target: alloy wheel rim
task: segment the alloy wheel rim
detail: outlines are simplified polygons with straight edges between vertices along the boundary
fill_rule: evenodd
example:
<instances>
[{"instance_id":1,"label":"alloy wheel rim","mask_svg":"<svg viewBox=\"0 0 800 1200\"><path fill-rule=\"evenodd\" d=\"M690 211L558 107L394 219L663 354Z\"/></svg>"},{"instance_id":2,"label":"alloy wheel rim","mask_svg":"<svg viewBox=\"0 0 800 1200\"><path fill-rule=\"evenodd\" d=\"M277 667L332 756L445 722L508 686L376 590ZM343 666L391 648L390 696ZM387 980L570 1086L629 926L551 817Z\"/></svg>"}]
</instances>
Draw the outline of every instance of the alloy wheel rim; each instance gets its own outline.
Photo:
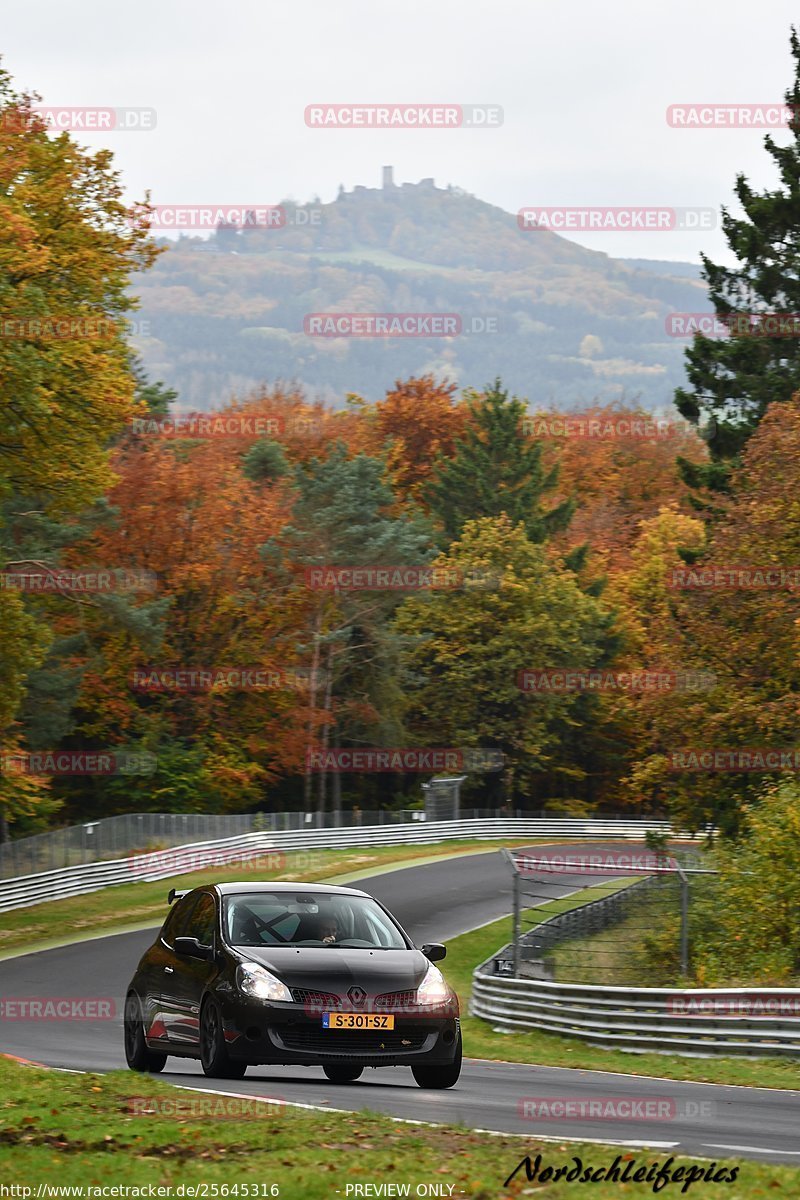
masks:
<instances>
[{"instance_id":1,"label":"alloy wheel rim","mask_svg":"<svg viewBox=\"0 0 800 1200\"><path fill-rule=\"evenodd\" d=\"M129 1058L135 1054L138 1029L138 1008L133 998L129 998L126 1005L126 1009L124 1027L125 1043Z\"/></svg>"},{"instance_id":2,"label":"alloy wheel rim","mask_svg":"<svg viewBox=\"0 0 800 1200\"><path fill-rule=\"evenodd\" d=\"M205 1064L210 1064L213 1060L217 1051L218 1035L218 1015L214 1006L209 1004L204 1013L202 1044L201 1048L202 1060Z\"/></svg>"}]
</instances>

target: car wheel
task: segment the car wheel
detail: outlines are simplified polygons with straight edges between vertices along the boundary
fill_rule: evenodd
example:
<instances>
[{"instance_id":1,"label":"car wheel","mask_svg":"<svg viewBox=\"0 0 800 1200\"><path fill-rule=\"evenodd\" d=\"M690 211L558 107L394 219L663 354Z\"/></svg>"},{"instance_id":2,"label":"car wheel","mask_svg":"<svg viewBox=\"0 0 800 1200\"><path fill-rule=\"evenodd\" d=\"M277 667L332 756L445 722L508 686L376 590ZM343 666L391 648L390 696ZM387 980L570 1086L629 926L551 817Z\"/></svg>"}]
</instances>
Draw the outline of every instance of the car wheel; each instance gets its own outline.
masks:
<instances>
[{"instance_id":1,"label":"car wheel","mask_svg":"<svg viewBox=\"0 0 800 1200\"><path fill-rule=\"evenodd\" d=\"M167 1055L152 1052L146 1045L139 1001L137 996L131 992L126 999L124 1015L124 1041L126 1061L130 1069L141 1072L158 1073L162 1071L166 1063Z\"/></svg>"},{"instance_id":2,"label":"car wheel","mask_svg":"<svg viewBox=\"0 0 800 1200\"><path fill-rule=\"evenodd\" d=\"M218 1003L209 997L203 1005L200 1021L200 1049L201 1063L204 1074L210 1077L236 1079L243 1078L248 1064L230 1059L225 1043L222 1016Z\"/></svg>"},{"instance_id":3,"label":"car wheel","mask_svg":"<svg viewBox=\"0 0 800 1200\"><path fill-rule=\"evenodd\" d=\"M420 1087L428 1089L444 1089L453 1087L458 1080L461 1072L462 1060L462 1041L459 1033L454 1060L451 1064L445 1065L418 1066L412 1067L412 1073L416 1082Z\"/></svg>"},{"instance_id":4,"label":"car wheel","mask_svg":"<svg viewBox=\"0 0 800 1200\"><path fill-rule=\"evenodd\" d=\"M334 1083L348 1083L353 1082L359 1078L363 1072L363 1067L340 1065L326 1065L323 1068L325 1074L330 1081Z\"/></svg>"}]
</instances>

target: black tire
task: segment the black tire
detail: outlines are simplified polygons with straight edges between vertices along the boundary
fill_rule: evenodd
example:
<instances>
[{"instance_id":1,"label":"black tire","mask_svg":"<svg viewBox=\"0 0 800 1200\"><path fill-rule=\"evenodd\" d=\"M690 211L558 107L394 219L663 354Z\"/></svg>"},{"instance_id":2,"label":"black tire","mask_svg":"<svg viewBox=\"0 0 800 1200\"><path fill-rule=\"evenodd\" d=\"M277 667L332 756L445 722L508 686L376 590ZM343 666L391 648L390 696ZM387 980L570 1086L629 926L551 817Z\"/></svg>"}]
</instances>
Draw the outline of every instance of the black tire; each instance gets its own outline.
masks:
<instances>
[{"instance_id":1,"label":"black tire","mask_svg":"<svg viewBox=\"0 0 800 1200\"><path fill-rule=\"evenodd\" d=\"M124 1040L126 1061L129 1068L138 1072L158 1073L163 1070L167 1060L167 1055L154 1052L147 1047L145 1040L139 998L132 992L126 999L124 1015Z\"/></svg>"},{"instance_id":2,"label":"black tire","mask_svg":"<svg viewBox=\"0 0 800 1200\"><path fill-rule=\"evenodd\" d=\"M445 1065L417 1066L412 1067L412 1073L416 1082L420 1087L428 1089L445 1089L453 1087L459 1079L462 1063L462 1040L459 1032L456 1048L456 1053L452 1064Z\"/></svg>"},{"instance_id":3,"label":"black tire","mask_svg":"<svg viewBox=\"0 0 800 1200\"><path fill-rule=\"evenodd\" d=\"M202 1069L206 1076L216 1078L239 1079L243 1077L247 1068L247 1063L230 1059L224 1039L222 1015L218 1005L214 999L208 998L202 1008L200 1022L200 1053Z\"/></svg>"},{"instance_id":4,"label":"black tire","mask_svg":"<svg viewBox=\"0 0 800 1200\"><path fill-rule=\"evenodd\" d=\"M322 1068L326 1076L332 1083L342 1084L356 1081L363 1073L363 1067L340 1065L327 1065Z\"/></svg>"}]
</instances>

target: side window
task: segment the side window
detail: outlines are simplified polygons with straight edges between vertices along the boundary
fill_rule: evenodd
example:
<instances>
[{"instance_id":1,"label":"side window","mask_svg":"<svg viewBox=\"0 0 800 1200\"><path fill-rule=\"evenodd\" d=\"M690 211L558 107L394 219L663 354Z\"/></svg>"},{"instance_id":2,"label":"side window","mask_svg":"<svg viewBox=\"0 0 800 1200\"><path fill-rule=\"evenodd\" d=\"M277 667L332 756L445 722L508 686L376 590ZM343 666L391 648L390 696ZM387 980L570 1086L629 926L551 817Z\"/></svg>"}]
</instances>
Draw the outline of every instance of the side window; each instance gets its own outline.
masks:
<instances>
[{"instance_id":1,"label":"side window","mask_svg":"<svg viewBox=\"0 0 800 1200\"><path fill-rule=\"evenodd\" d=\"M203 893L200 898L192 914L185 936L195 937L202 945L213 945L216 925L216 906L213 896L208 893Z\"/></svg>"},{"instance_id":2,"label":"side window","mask_svg":"<svg viewBox=\"0 0 800 1200\"><path fill-rule=\"evenodd\" d=\"M198 901L197 895L190 894L177 902L172 908L162 928L161 937L169 946L173 946L175 938L187 935L187 928L193 911Z\"/></svg>"}]
</instances>

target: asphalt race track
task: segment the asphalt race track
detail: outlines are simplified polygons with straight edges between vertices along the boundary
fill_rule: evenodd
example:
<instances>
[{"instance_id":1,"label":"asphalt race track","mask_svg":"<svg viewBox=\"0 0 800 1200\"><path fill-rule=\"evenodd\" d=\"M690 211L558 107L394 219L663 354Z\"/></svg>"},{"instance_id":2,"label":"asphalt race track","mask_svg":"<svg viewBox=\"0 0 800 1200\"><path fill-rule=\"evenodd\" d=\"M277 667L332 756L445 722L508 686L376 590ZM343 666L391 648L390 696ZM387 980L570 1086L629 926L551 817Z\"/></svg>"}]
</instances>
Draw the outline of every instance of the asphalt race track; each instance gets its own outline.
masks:
<instances>
[{"instance_id":1,"label":"asphalt race track","mask_svg":"<svg viewBox=\"0 0 800 1200\"><path fill-rule=\"evenodd\" d=\"M800 1092L684 1083L662 1079L467 1059L458 1085L450 1091L423 1091L404 1067L366 1071L357 1084L332 1085L318 1068L250 1067L244 1081L207 1080L193 1060L172 1059L159 1079L179 1085L336 1109L367 1108L399 1117L435 1122L459 1122L474 1128L556 1138L560 1142L577 1139L651 1148L662 1156L672 1151L720 1159L736 1156L800 1166ZM140 953L153 941L153 929L107 937L0 961L3 997L107 997L115 1001L115 1019L92 1022L0 1020L0 1049L6 1053L61 1068L104 1071L123 1067L121 1002ZM389 872L352 884L377 896L396 916L417 943L448 939L511 912L511 875L498 850L427 865ZM590 1117L542 1120L523 1115L523 1100L630 1101L632 1114L609 1119ZM561 875L549 886L554 896L569 893L587 882L585 877ZM612 846L576 844L549 848L552 854L603 852ZM644 1100L657 1101L661 1120L645 1119L635 1111ZM580 1063L581 1043L574 1041L575 1062ZM631 1055L631 1073L636 1071L636 1057ZM525 1141L520 1141L520 1159L526 1151ZM510 1172L519 1160L507 1163Z\"/></svg>"}]
</instances>

